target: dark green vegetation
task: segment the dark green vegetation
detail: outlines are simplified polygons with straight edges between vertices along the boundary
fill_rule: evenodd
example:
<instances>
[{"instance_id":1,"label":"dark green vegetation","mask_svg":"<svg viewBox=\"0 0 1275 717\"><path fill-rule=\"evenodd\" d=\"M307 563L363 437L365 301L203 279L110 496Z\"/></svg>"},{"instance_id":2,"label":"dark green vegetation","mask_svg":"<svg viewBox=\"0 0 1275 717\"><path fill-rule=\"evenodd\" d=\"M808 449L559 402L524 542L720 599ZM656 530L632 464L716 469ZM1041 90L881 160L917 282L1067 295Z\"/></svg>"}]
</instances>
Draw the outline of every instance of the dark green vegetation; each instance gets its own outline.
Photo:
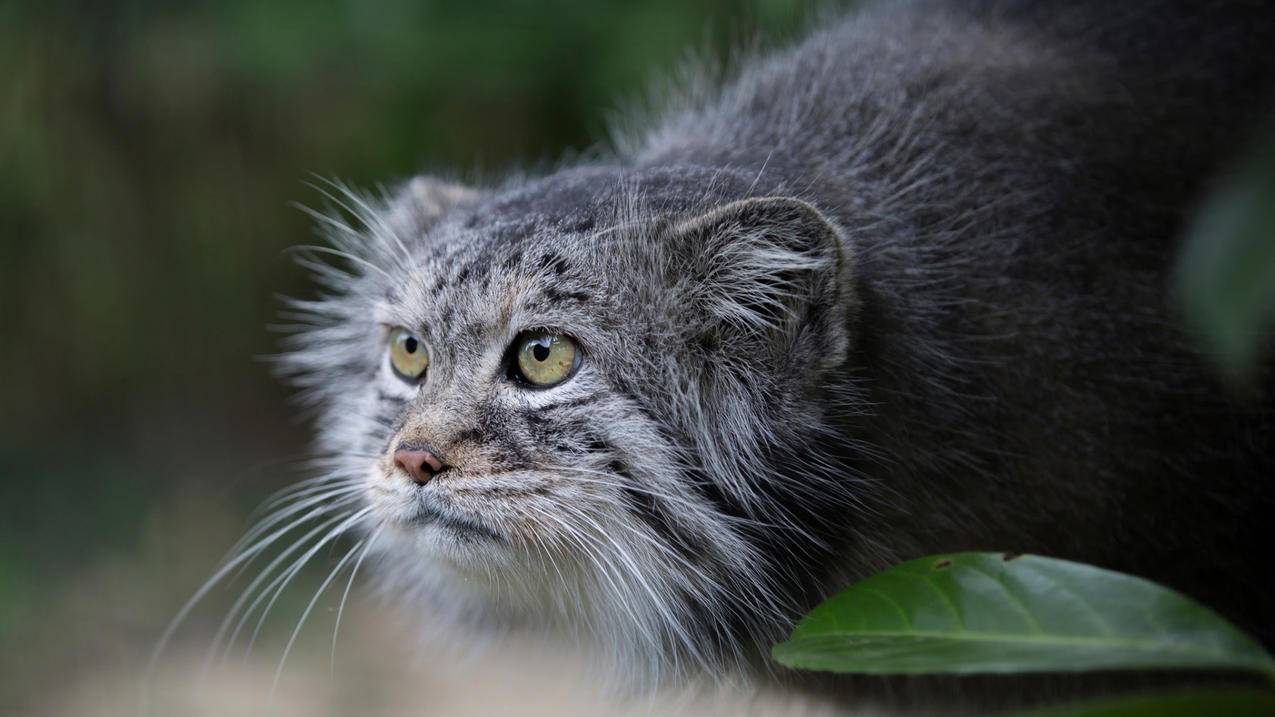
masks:
<instances>
[{"instance_id":1,"label":"dark green vegetation","mask_svg":"<svg viewBox=\"0 0 1275 717\"><path fill-rule=\"evenodd\" d=\"M1215 670L1253 673L1275 681L1275 661L1263 648L1212 611L1176 592L1135 577L1077 563L1037 556L987 553L959 553L914 559L866 579L822 603L798 624L789 640L774 647L773 656L781 664L799 669L879 675L900 674L1060 673L1105 670ZM1224 714L1264 714L1275 705L1275 692L1239 691L1204 691L1137 696L1069 708L1057 714L1093 717L1104 715Z\"/></svg>"},{"instance_id":2,"label":"dark green vegetation","mask_svg":"<svg viewBox=\"0 0 1275 717\"><path fill-rule=\"evenodd\" d=\"M1078 563L1030 555L1020 556L986 553L963 553L915 559L862 581L820 605L798 625L789 641L775 647L774 655L781 663L794 667L869 674L1061 672L1106 669L1222 669L1259 672L1275 677L1275 661L1255 642L1208 609L1182 595L1142 579Z\"/></svg>"}]
</instances>

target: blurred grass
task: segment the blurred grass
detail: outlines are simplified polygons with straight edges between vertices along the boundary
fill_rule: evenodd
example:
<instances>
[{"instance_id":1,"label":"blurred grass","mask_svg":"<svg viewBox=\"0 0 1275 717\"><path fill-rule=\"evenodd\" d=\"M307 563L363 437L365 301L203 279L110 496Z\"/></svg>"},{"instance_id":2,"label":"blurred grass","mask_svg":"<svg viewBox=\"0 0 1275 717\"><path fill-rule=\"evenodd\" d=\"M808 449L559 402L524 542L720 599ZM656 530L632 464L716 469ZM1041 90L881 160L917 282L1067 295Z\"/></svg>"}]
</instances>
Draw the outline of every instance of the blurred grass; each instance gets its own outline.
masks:
<instances>
[{"instance_id":1,"label":"blurred grass","mask_svg":"<svg viewBox=\"0 0 1275 717\"><path fill-rule=\"evenodd\" d=\"M39 702L39 694L104 661L118 665L150 647L163 623L212 567L262 495L298 477L288 461L304 454L305 427L259 357L275 350L267 329L278 307L273 294L306 295L305 279L281 251L311 240L309 221L287 203L318 201L303 184L314 172L366 186L426 171L454 172L480 182L519 164L546 162L602 139L608 111L675 67L688 47L716 53L758 28L779 39L796 29L804 12L795 0L603 2L301 2L0 2L0 382L0 713Z\"/></svg>"}]
</instances>

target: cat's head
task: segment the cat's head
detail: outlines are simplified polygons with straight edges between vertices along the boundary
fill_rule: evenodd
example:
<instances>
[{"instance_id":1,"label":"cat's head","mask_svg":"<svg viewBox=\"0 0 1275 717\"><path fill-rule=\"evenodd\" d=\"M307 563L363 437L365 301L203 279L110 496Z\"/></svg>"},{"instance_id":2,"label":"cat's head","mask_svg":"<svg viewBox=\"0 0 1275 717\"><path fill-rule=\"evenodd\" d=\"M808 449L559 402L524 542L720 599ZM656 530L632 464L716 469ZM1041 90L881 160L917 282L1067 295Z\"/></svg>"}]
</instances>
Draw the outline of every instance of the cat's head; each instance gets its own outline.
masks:
<instances>
[{"instance_id":1,"label":"cat's head","mask_svg":"<svg viewBox=\"0 0 1275 717\"><path fill-rule=\"evenodd\" d=\"M741 642L772 640L800 607L818 557L845 537L820 517L832 506L841 516L859 496L837 459L832 395L852 390L846 375L852 265L836 228L813 206L789 197L730 198L729 183L692 172L626 175L606 169L579 169L498 191L479 192L431 179L416 179L382 201L340 196L360 222L324 219L346 270L314 265L329 295L297 304L304 320L283 362L318 411L321 449L337 466L313 493L355 516L388 576L428 618L561 628L650 667L717 667L738 657Z\"/></svg>"}]
</instances>

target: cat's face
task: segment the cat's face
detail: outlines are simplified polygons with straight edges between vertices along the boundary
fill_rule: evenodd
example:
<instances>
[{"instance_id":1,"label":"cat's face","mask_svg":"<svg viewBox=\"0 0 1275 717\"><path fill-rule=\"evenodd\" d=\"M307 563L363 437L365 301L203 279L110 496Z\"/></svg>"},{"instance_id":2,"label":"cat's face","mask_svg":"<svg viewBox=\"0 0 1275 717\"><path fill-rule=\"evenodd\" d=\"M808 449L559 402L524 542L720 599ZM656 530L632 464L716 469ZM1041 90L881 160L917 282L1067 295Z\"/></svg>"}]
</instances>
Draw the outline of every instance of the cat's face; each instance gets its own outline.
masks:
<instances>
[{"instance_id":1,"label":"cat's face","mask_svg":"<svg viewBox=\"0 0 1275 717\"><path fill-rule=\"evenodd\" d=\"M836 234L812 208L791 200L749 200L707 210L664 201L664 211L641 210L636 196L659 198L660 185L641 193L608 173L582 173L487 197L419 179L386 205L366 208L360 231L338 232L338 247L355 255L351 277L332 279L339 296L305 306L315 325L300 334L287 363L320 406L321 447L338 461L341 495L362 512L374 551L385 558L390 579L411 592L424 613L468 621L509 620L599 636L616 649L648 657L678 654L711 665L732 651L733 632L764 633L783 623L792 607L777 574L776 545L809 551L816 536L803 521L802 496L827 489L821 500L835 501L846 486L821 486L815 442L829 430L817 397L846 354L846 261Z\"/></svg>"}]
</instances>

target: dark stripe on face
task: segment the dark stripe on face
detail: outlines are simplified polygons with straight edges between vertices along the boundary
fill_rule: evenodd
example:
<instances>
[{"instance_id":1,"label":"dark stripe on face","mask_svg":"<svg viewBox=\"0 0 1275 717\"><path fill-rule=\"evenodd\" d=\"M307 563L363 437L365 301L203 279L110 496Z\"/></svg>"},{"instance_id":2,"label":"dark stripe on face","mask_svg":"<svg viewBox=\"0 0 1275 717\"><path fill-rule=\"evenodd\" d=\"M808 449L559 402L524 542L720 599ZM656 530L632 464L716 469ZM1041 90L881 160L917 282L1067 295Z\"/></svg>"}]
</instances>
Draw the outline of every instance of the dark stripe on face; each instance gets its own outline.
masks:
<instances>
[{"instance_id":1,"label":"dark stripe on face","mask_svg":"<svg viewBox=\"0 0 1275 717\"><path fill-rule=\"evenodd\" d=\"M507 270L511 271L521 263L522 259L522 254L521 250L514 250L510 256L503 262L503 267Z\"/></svg>"},{"instance_id":2,"label":"dark stripe on face","mask_svg":"<svg viewBox=\"0 0 1275 717\"><path fill-rule=\"evenodd\" d=\"M542 412L578 407L588 405L598 401L603 397L600 395L592 395L540 407L538 410Z\"/></svg>"},{"instance_id":3,"label":"dark stripe on face","mask_svg":"<svg viewBox=\"0 0 1275 717\"><path fill-rule=\"evenodd\" d=\"M584 406L597 402L603 396L588 396L576 399L521 412L522 417L529 431L540 441L546 441L556 438L561 440L561 435L581 436L590 434L588 424L572 420L570 416L564 417L554 416L556 412ZM605 449L605 446L599 446L598 450Z\"/></svg>"},{"instance_id":4,"label":"dark stripe on face","mask_svg":"<svg viewBox=\"0 0 1275 717\"><path fill-rule=\"evenodd\" d=\"M588 303L593 297L585 292L579 291L561 291L552 287L548 287L544 289L544 296L552 302L559 303L570 300L579 303Z\"/></svg>"},{"instance_id":5,"label":"dark stripe on face","mask_svg":"<svg viewBox=\"0 0 1275 717\"><path fill-rule=\"evenodd\" d=\"M583 455L590 451L584 445L591 424L580 420L556 420L552 418L533 414L524 414L528 430L535 442L544 447L552 446L556 452ZM608 447L603 445L599 446L603 451Z\"/></svg>"},{"instance_id":6,"label":"dark stripe on face","mask_svg":"<svg viewBox=\"0 0 1275 717\"><path fill-rule=\"evenodd\" d=\"M534 463L515 431L511 431L510 420L514 416L488 404L477 417L476 426L472 429L475 435L479 436L482 443L497 448L500 453L508 458L506 464L510 466L525 466Z\"/></svg>"},{"instance_id":7,"label":"dark stripe on face","mask_svg":"<svg viewBox=\"0 0 1275 717\"><path fill-rule=\"evenodd\" d=\"M684 468L684 474L686 478L685 484L691 488L706 501L717 509L722 514L738 518L749 517L747 511L723 491L721 487L706 474L703 470L695 468Z\"/></svg>"},{"instance_id":8,"label":"dark stripe on face","mask_svg":"<svg viewBox=\"0 0 1275 717\"><path fill-rule=\"evenodd\" d=\"M378 388L376 391L376 397L379 402L388 403L400 404L405 403L407 399Z\"/></svg>"},{"instance_id":9,"label":"dark stripe on face","mask_svg":"<svg viewBox=\"0 0 1275 717\"><path fill-rule=\"evenodd\" d=\"M401 412L394 410L389 411L380 411L373 415L373 420L381 427L396 432L404 421Z\"/></svg>"},{"instance_id":10,"label":"dark stripe on face","mask_svg":"<svg viewBox=\"0 0 1275 717\"><path fill-rule=\"evenodd\" d=\"M548 497L551 492L548 483L539 483L528 487L520 486L495 486L479 488L455 488L451 490L455 495L491 499L512 499L534 497Z\"/></svg>"},{"instance_id":11,"label":"dark stripe on face","mask_svg":"<svg viewBox=\"0 0 1275 717\"><path fill-rule=\"evenodd\" d=\"M542 270L549 270L558 276L562 276L567 272L568 266L566 259L558 255L552 254L548 254L540 257L538 263L538 268Z\"/></svg>"},{"instance_id":12,"label":"dark stripe on face","mask_svg":"<svg viewBox=\"0 0 1275 717\"><path fill-rule=\"evenodd\" d=\"M644 400L638 393L635 388L626 381L622 380L617 380L613 378L614 391L629 401L632 407L642 414L645 418L662 431L663 427L661 423L647 406Z\"/></svg>"}]
</instances>

